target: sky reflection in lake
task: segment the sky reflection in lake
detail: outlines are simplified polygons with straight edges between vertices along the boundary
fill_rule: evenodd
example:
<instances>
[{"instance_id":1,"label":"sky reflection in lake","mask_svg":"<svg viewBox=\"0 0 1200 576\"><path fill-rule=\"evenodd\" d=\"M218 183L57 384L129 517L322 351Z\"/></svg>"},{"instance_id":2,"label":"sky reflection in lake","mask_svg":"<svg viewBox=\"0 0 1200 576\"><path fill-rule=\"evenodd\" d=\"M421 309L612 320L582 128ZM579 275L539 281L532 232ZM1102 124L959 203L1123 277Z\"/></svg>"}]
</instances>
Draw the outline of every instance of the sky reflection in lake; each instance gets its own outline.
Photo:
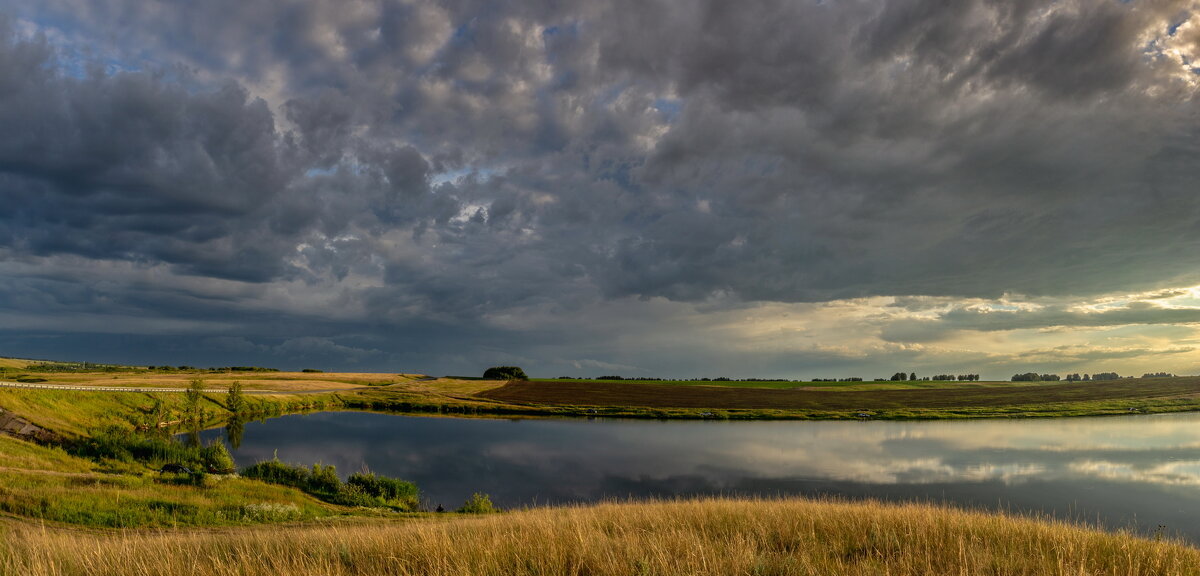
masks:
<instances>
[{"instance_id":1,"label":"sky reflection in lake","mask_svg":"<svg viewBox=\"0 0 1200 576\"><path fill-rule=\"evenodd\" d=\"M968 506L1051 513L1060 517L1102 522L1112 528L1132 527L1150 532L1160 525L1200 543L1200 414L1040 420L984 420L949 422L727 422L600 420L503 420L435 418L344 412L291 416L246 424L242 444L233 454L241 466L276 455L285 462L335 464L343 475L364 468L418 482L430 506L455 507L474 491L487 492L502 506L704 494L790 494L942 501ZM222 436L221 431L208 431L205 438Z\"/></svg>"}]
</instances>

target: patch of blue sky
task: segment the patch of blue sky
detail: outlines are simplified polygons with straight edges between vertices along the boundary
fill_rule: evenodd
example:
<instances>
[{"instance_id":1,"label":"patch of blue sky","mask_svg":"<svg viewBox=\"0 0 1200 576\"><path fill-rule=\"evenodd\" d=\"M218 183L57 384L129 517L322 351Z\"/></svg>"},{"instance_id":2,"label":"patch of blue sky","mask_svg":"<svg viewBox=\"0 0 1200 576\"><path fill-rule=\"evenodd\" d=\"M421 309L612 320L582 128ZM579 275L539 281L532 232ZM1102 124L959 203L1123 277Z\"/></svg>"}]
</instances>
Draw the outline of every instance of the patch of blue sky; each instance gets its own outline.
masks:
<instances>
[{"instance_id":1,"label":"patch of blue sky","mask_svg":"<svg viewBox=\"0 0 1200 576\"><path fill-rule=\"evenodd\" d=\"M308 169L305 173L305 177L312 178L323 176L328 176L334 174L336 171L335 167L322 168L321 166Z\"/></svg>"},{"instance_id":2,"label":"patch of blue sky","mask_svg":"<svg viewBox=\"0 0 1200 576\"><path fill-rule=\"evenodd\" d=\"M1181 26L1189 20L1188 16L1179 20L1168 27L1168 36L1174 37Z\"/></svg>"},{"instance_id":3,"label":"patch of blue sky","mask_svg":"<svg viewBox=\"0 0 1200 576\"><path fill-rule=\"evenodd\" d=\"M1089 310L1094 311L1104 311L1118 309L1128 308L1132 301L1127 299L1117 299L1119 300L1114 300L1096 303L1085 307Z\"/></svg>"},{"instance_id":4,"label":"patch of blue sky","mask_svg":"<svg viewBox=\"0 0 1200 576\"><path fill-rule=\"evenodd\" d=\"M28 40L43 38L53 50L55 56L47 65L68 78L82 79L94 74L98 71L106 75L142 71L142 67L98 50L93 44L76 42L63 28L64 24L51 21L36 22L25 19L19 19L16 26L18 35L22 38Z\"/></svg>"},{"instance_id":5,"label":"patch of blue sky","mask_svg":"<svg viewBox=\"0 0 1200 576\"><path fill-rule=\"evenodd\" d=\"M451 40L455 42L473 41L474 37L473 25L477 20L473 18L466 22L457 26L451 36Z\"/></svg>"},{"instance_id":6,"label":"patch of blue sky","mask_svg":"<svg viewBox=\"0 0 1200 576\"><path fill-rule=\"evenodd\" d=\"M618 82L603 89L598 92L593 102L596 107L607 107L615 102L629 87L629 82Z\"/></svg>"},{"instance_id":7,"label":"patch of blue sky","mask_svg":"<svg viewBox=\"0 0 1200 576\"><path fill-rule=\"evenodd\" d=\"M481 181L486 181L492 178L501 169L495 168L466 167L456 170L448 171L436 174L432 176L430 181L433 186L437 186L448 183L452 184L466 177L474 177Z\"/></svg>"},{"instance_id":8,"label":"patch of blue sky","mask_svg":"<svg viewBox=\"0 0 1200 576\"><path fill-rule=\"evenodd\" d=\"M1017 312L1027 309L1021 306L1012 304L996 303L990 303L979 307L985 310L990 311Z\"/></svg>"},{"instance_id":9,"label":"patch of blue sky","mask_svg":"<svg viewBox=\"0 0 1200 576\"><path fill-rule=\"evenodd\" d=\"M676 98L656 98L653 104L654 108L660 113L664 122L670 124L674 123L680 115L683 107L683 100Z\"/></svg>"},{"instance_id":10,"label":"patch of blue sky","mask_svg":"<svg viewBox=\"0 0 1200 576\"><path fill-rule=\"evenodd\" d=\"M543 29L542 34L544 53L547 62L553 66L558 64L558 53L562 46L572 43L578 39L580 32L580 26L578 21L571 21L566 23L547 27ZM557 69L555 77L549 84L549 88L555 90L567 88L573 85L576 79L574 74L568 67L564 69Z\"/></svg>"},{"instance_id":11,"label":"patch of blue sky","mask_svg":"<svg viewBox=\"0 0 1200 576\"><path fill-rule=\"evenodd\" d=\"M580 23L576 19L559 25L547 26L543 31L543 38L558 37L578 37L580 33Z\"/></svg>"}]
</instances>

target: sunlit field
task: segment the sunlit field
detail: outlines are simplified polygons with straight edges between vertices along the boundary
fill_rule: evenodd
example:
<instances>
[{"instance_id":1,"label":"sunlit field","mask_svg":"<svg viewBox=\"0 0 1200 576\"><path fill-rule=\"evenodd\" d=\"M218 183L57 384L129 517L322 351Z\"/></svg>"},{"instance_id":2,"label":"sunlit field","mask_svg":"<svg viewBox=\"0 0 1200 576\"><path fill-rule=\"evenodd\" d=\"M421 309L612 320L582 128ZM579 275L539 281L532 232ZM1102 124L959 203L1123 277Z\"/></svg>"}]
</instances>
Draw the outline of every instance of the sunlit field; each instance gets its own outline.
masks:
<instances>
[{"instance_id":1,"label":"sunlit field","mask_svg":"<svg viewBox=\"0 0 1200 576\"><path fill-rule=\"evenodd\" d=\"M368 521L269 529L100 533L67 531L25 523L7 522L0 550L0 572L36 576L83 574L100 575L365 575L369 574L450 575L640 574L909 575L925 574L1074 575L1194 574L1200 571L1200 551L1177 543L1150 541L1061 524L928 506L776 500L716 499L680 502L607 504L590 507L527 510L475 518L424 519L394 522Z\"/></svg>"}]
</instances>

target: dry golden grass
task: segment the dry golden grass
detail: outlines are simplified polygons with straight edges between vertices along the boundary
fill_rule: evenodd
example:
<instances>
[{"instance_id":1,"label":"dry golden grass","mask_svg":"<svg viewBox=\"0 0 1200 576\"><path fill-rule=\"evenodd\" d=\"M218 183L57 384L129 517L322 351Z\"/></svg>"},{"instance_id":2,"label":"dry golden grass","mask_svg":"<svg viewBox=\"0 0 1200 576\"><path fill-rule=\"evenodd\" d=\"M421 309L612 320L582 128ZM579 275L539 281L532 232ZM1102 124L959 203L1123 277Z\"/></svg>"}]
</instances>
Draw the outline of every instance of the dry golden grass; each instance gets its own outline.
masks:
<instances>
[{"instance_id":1,"label":"dry golden grass","mask_svg":"<svg viewBox=\"0 0 1200 576\"><path fill-rule=\"evenodd\" d=\"M686 574L843 575L987 574L992 575L1163 575L1200 573L1200 550L1169 542L1154 542L1066 525L920 505L899 506L869 503L716 499L683 502L611 504L578 508L540 509L483 517L224 530L96 533L48 528L10 521L0 539L0 573L33 576L77 574L106 575L380 575L682 575Z\"/></svg>"},{"instance_id":2,"label":"dry golden grass","mask_svg":"<svg viewBox=\"0 0 1200 576\"><path fill-rule=\"evenodd\" d=\"M35 361L23 359L9 358L0 357L0 368L12 368L23 369Z\"/></svg>"}]
</instances>

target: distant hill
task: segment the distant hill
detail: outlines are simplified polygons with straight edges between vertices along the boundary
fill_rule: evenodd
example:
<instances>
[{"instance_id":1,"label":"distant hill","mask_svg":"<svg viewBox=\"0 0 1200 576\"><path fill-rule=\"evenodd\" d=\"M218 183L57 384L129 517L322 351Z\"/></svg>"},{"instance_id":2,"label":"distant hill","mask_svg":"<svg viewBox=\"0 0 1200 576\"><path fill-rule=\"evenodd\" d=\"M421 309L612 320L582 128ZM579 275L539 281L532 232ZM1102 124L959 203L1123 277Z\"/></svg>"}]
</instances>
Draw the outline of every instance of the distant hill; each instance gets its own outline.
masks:
<instances>
[{"instance_id":1,"label":"distant hill","mask_svg":"<svg viewBox=\"0 0 1200 576\"><path fill-rule=\"evenodd\" d=\"M0 368L12 368L21 369L25 368L30 364L43 362L41 361L22 359L0 357Z\"/></svg>"}]
</instances>

